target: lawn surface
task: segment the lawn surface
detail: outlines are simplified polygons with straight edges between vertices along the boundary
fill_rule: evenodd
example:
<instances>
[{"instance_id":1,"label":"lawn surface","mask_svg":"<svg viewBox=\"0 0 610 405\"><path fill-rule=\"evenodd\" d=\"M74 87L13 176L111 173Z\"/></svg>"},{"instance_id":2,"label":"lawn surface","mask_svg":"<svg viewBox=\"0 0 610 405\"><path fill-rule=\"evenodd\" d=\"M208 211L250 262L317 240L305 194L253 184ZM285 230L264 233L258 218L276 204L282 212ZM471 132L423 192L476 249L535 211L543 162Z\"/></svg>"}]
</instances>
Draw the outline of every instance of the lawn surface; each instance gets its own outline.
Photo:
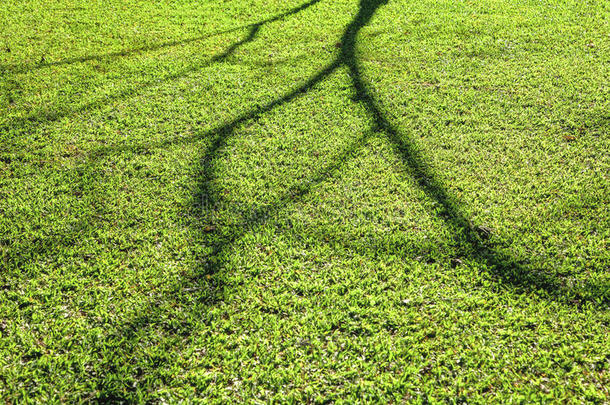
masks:
<instances>
[{"instance_id":1,"label":"lawn surface","mask_svg":"<svg viewBox=\"0 0 610 405\"><path fill-rule=\"evenodd\" d=\"M9 402L126 402L412 401L489 402L610 402L610 113L610 5L609 1L309 0L146 1L26 0L0 3L0 397Z\"/></svg>"}]
</instances>

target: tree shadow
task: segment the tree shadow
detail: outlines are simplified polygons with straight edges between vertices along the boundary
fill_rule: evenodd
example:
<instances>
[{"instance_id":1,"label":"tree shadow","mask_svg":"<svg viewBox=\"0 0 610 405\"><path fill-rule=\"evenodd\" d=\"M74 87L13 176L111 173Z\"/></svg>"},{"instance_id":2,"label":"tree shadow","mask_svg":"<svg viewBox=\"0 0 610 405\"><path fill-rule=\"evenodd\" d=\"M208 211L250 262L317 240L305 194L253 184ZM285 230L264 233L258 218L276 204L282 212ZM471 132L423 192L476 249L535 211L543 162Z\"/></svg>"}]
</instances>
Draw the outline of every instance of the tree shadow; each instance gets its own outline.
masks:
<instances>
[{"instance_id":1,"label":"tree shadow","mask_svg":"<svg viewBox=\"0 0 610 405\"><path fill-rule=\"evenodd\" d=\"M455 232L456 258L470 258L487 269L499 280L523 292L537 292L548 298L572 304L607 302L610 289L603 285L589 284L575 288L567 286L559 279L541 270L529 268L508 254L501 251L486 240L488 237L486 228L474 225L462 211L460 202L447 191L412 141L401 133L385 116L382 105L373 95L363 77L356 53L357 36L362 27L366 26L378 9L385 4L388 0L361 0L357 14L346 28L340 42L340 52L336 59L295 90L261 107L250 111L236 118L231 122L197 137L212 137L214 141L204 157L204 177L199 187L200 192L195 201L205 201L205 205L213 206L218 202L215 197L218 193L211 186L215 170L215 156L241 123L257 118L283 104L288 103L308 91L342 66L347 67L358 102L364 107L375 123L367 136L376 135L387 139L395 152L401 159L410 175L429 198L437 202L441 208L439 215ZM221 256L238 237L234 235L214 244L212 259ZM219 261L215 259L206 268L205 274L216 273L220 268ZM259 212L256 217L269 218L266 212Z\"/></svg>"},{"instance_id":2,"label":"tree shadow","mask_svg":"<svg viewBox=\"0 0 610 405\"><path fill-rule=\"evenodd\" d=\"M67 65L77 63L81 63L96 60L110 59L129 56L142 53L154 51L165 48L184 45L213 37L238 31L244 29L257 30L262 26L282 19L298 13L320 1L321 0L311 0L297 7L291 9L285 12L254 23L239 26L182 40L169 41L157 44L137 47L114 52L70 58L52 62L43 62L36 64L12 64L0 65L0 71L4 71L13 74L29 72L48 67Z\"/></svg>"},{"instance_id":3,"label":"tree shadow","mask_svg":"<svg viewBox=\"0 0 610 405\"><path fill-rule=\"evenodd\" d=\"M202 175L193 198L192 215L200 234L195 242L207 246L208 251L192 274L171 287L171 292L161 298L166 303L184 300L198 302L202 305L210 305L222 297L222 272L229 251L240 238L267 223L290 204L303 198L317 185L334 176L340 167L362 147L371 136L380 136L387 140L424 193L442 207L441 218L456 232L455 239L460 251L455 254L470 258L483 265L501 281L522 291L542 293L542 297L559 300L570 304L590 300L608 302L606 286L586 286L591 294L583 294L563 285L561 281L540 271L529 269L510 256L489 245L483 231L472 224L460 207L460 202L445 189L414 143L393 125L383 112L383 106L374 96L363 76L356 52L357 37L361 29L367 25L376 12L388 0L360 0L358 12L342 34L338 56L329 64L294 90L260 107L254 108L211 130L197 133L190 137L170 139L144 146L149 149L194 142L201 139L209 139L209 146L202 153ZM296 99L316 86L341 67L347 68L357 100L372 118L374 126L353 140L349 147L329 159L329 163L319 168L306 181L290 187L270 204L248 211L236 223L225 229L215 228L213 223L206 223L206 209L213 209L221 203L220 193L214 186L220 151L235 134L239 126ZM123 366L134 358L138 350L135 337L158 326L161 314L151 315L143 307L141 312L121 323L101 345L112 346L111 354L101 368L107 373L96 377L97 389L103 400L130 400L133 388L127 387ZM254 40L260 29L267 23L303 10L320 0L313 0L284 14L250 25L247 36L229 47L220 55L213 57L211 61L222 61L244 44ZM92 165L105 156L122 153L142 146L100 148L88 157L88 165ZM144 368L159 369L172 358L146 359L147 364L130 364L126 372L131 373ZM189 336L193 325L186 321L166 331L172 335ZM152 387L158 383L150 381Z\"/></svg>"},{"instance_id":4,"label":"tree shadow","mask_svg":"<svg viewBox=\"0 0 610 405\"><path fill-rule=\"evenodd\" d=\"M339 55L334 60L296 89L260 107L253 108L230 121L211 130L194 134L190 137L166 140L143 146L106 147L98 149L89 156L87 167L106 156L141 149L149 150L206 139L211 143L201 158L203 175L193 205L195 211L204 207L214 207L219 205L218 192L212 186L216 170L216 156L239 126L303 95L342 66L347 67L357 99L373 119L374 125L367 137L372 135L385 137L402 160L409 173L428 197L437 202L442 208L440 217L455 230L456 257L469 257L482 264L500 280L525 292L544 291L549 298L576 303L583 301L607 301L608 288L591 284L583 287L580 292L564 286L561 281L543 272L530 269L515 259L493 247L486 240L485 230L476 227L463 213L457 200L447 192L412 141L398 130L384 115L382 105L375 99L363 77L356 53L357 36L361 28L365 26L386 0L361 0L357 14L346 28L341 38ZM213 247L210 254L203 261L201 275L216 274L222 266L220 259L228 249L244 232L233 230L221 235L217 231L204 235L204 240ZM241 40L233 44L222 53L213 57L211 61L223 61L242 45L254 40L261 27L267 22L276 21L284 16L294 14L320 0L314 0L275 17L251 25L248 34ZM60 243L66 244L73 240L68 236L32 246L32 251L20 251L16 256L23 257L41 254L45 251L50 251ZM266 207L268 212L256 211L242 221L241 229L250 229L247 224L258 226L262 223L260 218L269 218L271 213L279 207ZM84 229L82 224L72 229ZM199 224L202 229L211 224ZM195 217L202 214L194 212Z\"/></svg>"},{"instance_id":5,"label":"tree shadow","mask_svg":"<svg viewBox=\"0 0 610 405\"><path fill-rule=\"evenodd\" d=\"M149 51L165 47L175 46L197 41L213 36L233 32L247 28L248 32L244 38L232 44L222 53L164 77L162 79L154 78L142 82L133 87L108 95L104 96L75 108L65 107L55 108L32 113L22 117L13 118L0 126L0 133L30 133L41 125L56 122L65 117L100 108L113 102L138 95L148 88L158 85L160 81L167 82L177 80L206 67L224 61L234 54L237 49L254 40L258 32L262 26L281 20L298 13L318 3L321 0L310 0L304 4L272 17L253 23L241 26L206 36L199 37L183 41L172 41L155 46L139 48L98 56L91 56L83 58L70 59L59 62L46 64L40 67L55 65L62 65L106 58L115 58L140 52Z\"/></svg>"},{"instance_id":6,"label":"tree shadow","mask_svg":"<svg viewBox=\"0 0 610 405\"><path fill-rule=\"evenodd\" d=\"M462 212L458 201L446 191L413 143L400 134L394 125L383 114L382 107L372 94L363 78L356 54L356 40L358 32L367 24L375 13L387 1L361 0L357 15L347 27L342 37L340 54L335 60L295 90L259 108L254 109L211 131L197 134L195 138L213 138L203 157L203 176L198 187L199 192L194 198L194 215L201 219L199 229L213 229L197 242L211 247L208 255L202 258L201 266L185 284L199 286L209 277L219 280L231 249L240 238L268 223L287 206L305 197L315 186L330 178L371 136L381 136L388 140L418 185L429 198L437 202L442 208L441 217L456 233L455 237L459 250L456 254L474 261L489 269L500 281L524 292L536 292L542 298L555 299L569 304L578 303L591 299L595 301L606 300L603 286L588 286L590 295L583 295L564 286L557 280L541 272L532 271L519 263L513 258L488 245L482 230L475 227ZM213 185L217 170L218 153L235 133L240 124L255 119L272 110L301 96L321 82L341 66L347 67L356 93L356 97L373 119L374 126L364 133L344 151L331 159L331 163L321 168L306 181L291 187L271 204L250 211L234 224L224 229L218 229L217 224L205 222L206 215L198 210L212 209L220 203L220 190L216 190ZM130 323L130 330L151 326L150 320L143 318ZM165 146L176 141L169 140L156 147ZM176 300L176 296L171 295L164 298L170 301ZM218 284L207 289L221 289Z\"/></svg>"},{"instance_id":7,"label":"tree shadow","mask_svg":"<svg viewBox=\"0 0 610 405\"><path fill-rule=\"evenodd\" d=\"M509 255L487 244L487 232L484 228L475 226L462 211L460 202L446 190L409 137L403 135L385 116L381 103L372 94L363 78L355 48L357 33L370 19L379 7L387 3L387 0L361 0L358 14L347 29L343 38L341 48L341 61L349 69L350 77L358 99L372 117L376 126L375 130L383 134L389 141L396 154L400 157L413 178L428 197L438 203L442 209L438 215L456 231L455 238L460 251L458 254L471 258L488 268L498 279L524 292L543 291L547 297L575 303L592 300L594 302L608 302L610 291L609 286L588 284L578 289L572 289L553 276L542 271L528 268Z\"/></svg>"}]
</instances>

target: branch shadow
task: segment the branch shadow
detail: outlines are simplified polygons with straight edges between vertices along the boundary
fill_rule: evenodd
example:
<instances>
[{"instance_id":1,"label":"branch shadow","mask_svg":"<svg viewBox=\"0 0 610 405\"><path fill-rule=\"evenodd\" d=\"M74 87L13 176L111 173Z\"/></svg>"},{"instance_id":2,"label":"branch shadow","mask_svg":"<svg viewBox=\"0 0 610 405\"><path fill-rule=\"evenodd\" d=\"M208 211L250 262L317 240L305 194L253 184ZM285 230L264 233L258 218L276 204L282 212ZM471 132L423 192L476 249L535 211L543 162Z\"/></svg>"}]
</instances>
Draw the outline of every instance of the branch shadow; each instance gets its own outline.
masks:
<instances>
[{"instance_id":1,"label":"branch shadow","mask_svg":"<svg viewBox=\"0 0 610 405\"><path fill-rule=\"evenodd\" d=\"M213 37L238 31L244 29L254 29L258 30L261 26L274 22L298 13L320 1L321 0L311 0L297 7L291 9L285 12L268 18L255 23L247 24L182 40L169 41L157 44L132 48L119 51L64 59L52 62L43 62L36 64L14 64L0 65L0 71L4 71L13 74L29 72L48 67L67 65L77 63L82 63L94 60L100 60L131 56L131 55L154 51L165 48L184 45Z\"/></svg>"},{"instance_id":2,"label":"branch shadow","mask_svg":"<svg viewBox=\"0 0 610 405\"><path fill-rule=\"evenodd\" d=\"M202 154L202 176L197 187L197 193L193 196L192 213L200 233L198 243L208 247L208 252L200 261L200 265L191 275L172 287L172 292L161 298L165 302L169 302L192 299L208 306L221 298L223 288L221 274L229 251L241 237L267 223L288 205L308 195L315 187L333 176L352 155L372 136L385 136L423 192L442 207L442 219L456 231L456 242L462 255L469 257L488 268L500 281L525 292L543 292L545 297L571 303L590 300L607 301L608 297L604 286L589 286L593 295L582 295L562 285L560 281L541 272L535 272L518 263L514 258L488 245L479 229L473 226L460 207L460 203L445 189L412 140L400 133L383 112L383 106L374 96L363 76L356 52L357 36L361 29L366 26L379 8L386 4L388 0L360 0L359 8L354 18L345 29L337 58L297 88L261 107L254 108L211 130L198 133L188 138L170 139L146 146L147 150L192 142L204 138L210 140L210 144ZM305 94L341 67L347 67L357 99L373 120L374 126L354 140L349 147L331 158L328 164L315 171L313 175L301 183L287 188L275 201L246 213L241 220L227 229L215 229L209 232L203 231L208 225L204 208L217 206L220 202L219 192L213 185L217 170L219 152L235 134L241 124L259 117ZM127 386L124 366L135 358L137 347L136 337L160 324L160 314L136 313L133 318L125 320L101 345L112 346L110 355L101 368L108 373L95 377L100 400L115 401L130 401L135 388ZM250 25L247 36L229 47L225 52L212 58L211 61L221 61L245 44L254 40L258 32L265 24L296 13L318 2L313 0L282 15ZM108 154L121 153L138 147L100 148L89 157L89 166ZM161 359L147 359L148 364L128 364L127 373L146 368L160 369L170 358ZM167 331L172 335L189 336L192 326L185 320L182 325ZM203 297L193 297L202 291L208 291Z\"/></svg>"},{"instance_id":3,"label":"branch shadow","mask_svg":"<svg viewBox=\"0 0 610 405\"><path fill-rule=\"evenodd\" d=\"M575 288L567 285L564 281L540 269L533 269L487 242L487 230L472 223L463 212L460 202L446 190L413 142L399 131L385 116L382 105L373 95L363 77L356 53L357 36L362 27L366 26L378 9L385 4L388 0L360 0L358 12L351 23L347 26L341 39L340 54L335 60L299 88L257 110L250 111L215 132L224 134L217 137L210 152L212 157L226 142L240 123L257 117L280 105L291 101L301 94L306 92L341 66L347 67L358 102L364 107L373 120L374 126L370 131L386 138L420 188L431 199L437 202L441 208L439 215L455 232L456 257L470 258L484 267L499 281L523 293L537 293L540 297L578 305L588 302L594 305L604 305L609 301L610 287L587 282ZM205 160L205 177L200 186L200 198L209 198L215 194L210 186L214 171L214 159L209 156ZM222 254L237 237L233 237L215 245L213 257ZM220 267L217 263L207 268L206 274L216 273ZM214 205L213 198L205 204Z\"/></svg>"},{"instance_id":4,"label":"branch shadow","mask_svg":"<svg viewBox=\"0 0 610 405\"><path fill-rule=\"evenodd\" d=\"M203 159L204 165L203 169L204 177L199 186L199 194L195 199L197 205L215 206L218 202L216 190L211 186L215 170L215 156L241 123L255 119L281 105L290 102L308 91L342 66L347 66L357 98L373 119L374 125L366 137L376 134L387 139L408 170L410 174L428 197L436 201L443 208L439 214L443 220L455 230L455 241L458 248L457 256L468 257L483 265L499 280L523 292L534 293L541 293L547 298L565 302L569 304L580 304L584 302L607 302L609 289L604 286L589 284L578 290L565 286L561 281L543 271L528 268L509 255L500 251L487 242L486 230L475 226L462 211L460 204L442 185L413 142L405 136L388 120L383 112L383 106L375 99L363 77L356 53L356 41L359 30L368 23L375 13L388 0L361 0L358 12L352 21L346 28L341 40L340 53L336 59L298 88L260 108L254 109L236 118L231 122L196 137L213 137L214 141ZM239 236L233 234L230 238L225 238L215 243L212 258L220 257ZM205 275L214 274L222 267L218 260L212 260L206 266ZM257 212L255 218L269 218L269 212ZM173 144L175 140L169 140L156 147ZM258 225L263 222L249 221Z\"/></svg>"},{"instance_id":5,"label":"branch shadow","mask_svg":"<svg viewBox=\"0 0 610 405\"><path fill-rule=\"evenodd\" d=\"M214 140L203 157L203 177L199 185L199 192L194 199L195 211L204 207L213 207L220 203L219 190L214 190L213 181L215 177L218 151L225 146L240 124L270 111L279 106L290 102L308 91L343 65L348 68L358 101L363 105L373 119L374 127L360 137L343 153L333 158L331 164L324 167L307 181L290 188L274 203L252 211L228 229L215 230L197 242L210 246L210 252L193 278L187 281L187 285L198 285L208 277L216 277L223 269L229 251L242 236L266 224L287 205L306 196L314 186L331 177L333 173L363 145L370 136L379 135L385 136L404 163L413 178L428 197L438 202L443 209L441 215L444 221L456 230L456 241L463 255L485 266L502 282L526 292L543 292L546 297L574 303L569 297L577 297L576 302L587 300L591 296L580 296L562 285L555 279L541 272L534 272L518 263L515 259L486 245L485 238L462 212L458 201L446 191L414 144L399 133L398 129L385 117L381 105L373 96L364 80L356 55L356 40L359 30L367 24L375 13L387 1L361 0L359 11L353 21L348 25L342 38L340 56L300 87L260 108L249 111L215 130L197 136L212 136ZM594 299L606 299L602 294L603 286L590 286ZM133 324L135 330L143 325L149 327L146 320L136 320ZM201 221L200 228L216 225ZM201 218L206 216L194 213ZM169 301L176 297L168 296Z\"/></svg>"},{"instance_id":6,"label":"branch shadow","mask_svg":"<svg viewBox=\"0 0 610 405\"><path fill-rule=\"evenodd\" d=\"M459 250L455 255L471 258L484 265L500 280L525 292L542 291L551 298L576 303L583 301L607 301L609 289L604 286L588 285L583 288L590 293L583 294L566 287L557 279L543 272L529 269L514 258L495 249L486 242L486 236L482 230L473 225L461 211L459 202L440 183L413 142L403 135L384 115L382 105L375 99L363 77L356 53L357 34L368 23L380 6L387 4L387 0L361 0L357 14L347 27L341 39L340 52L336 59L299 87L263 106L252 109L216 128L186 138L170 139L142 147L148 150L210 138L211 144L201 159L203 176L198 187L199 192L194 198L193 208L199 210L202 206L211 207L218 205L217 191L212 188L215 169L215 157L241 124L257 118L279 106L292 101L312 88L342 66L347 66L357 99L371 116L375 125L370 131L386 137L420 188L432 199L438 202L442 209L440 217L456 231L455 239ZM218 259L239 236L230 231L231 236L216 237L210 234L206 239L212 239L212 252L204 264L203 275L215 274L222 267ZM247 36L229 47L221 54L214 56L210 61L223 61L242 45L254 40L264 22L251 25ZM106 155L138 150L140 146L106 147L96 150L89 158L89 166ZM70 237L44 244L48 252L59 242L70 243ZM281 15L290 15L307 7L301 6ZM35 246L35 250L28 253L41 254L40 246ZM258 217L269 217L265 212L257 212ZM314 4L317 0L304 3L308 6ZM265 21L275 21L282 17L275 17ZM23 257L29 252L21 252L18 256ZM73 228L82 230L82 225Z\"/></svg>"},{"instance_id":7,"label":"branch shadow","mask_svg":"<svg viewBox=\"0 0 610 405\"><path fill-rule=\"evenodd\" d=\"M113 102L137 95L159 83L160 79L154 78L137 84L137 86L106 96L101 97L76 108L66 107L49 111L41 111L22 117L15 118L0 126L0 133L29 133L41 125L56 122L65 117L100 108ZM311 0L301 5L275 16L260 21L217 33L216 35L233 32L246 28L249 29L245 37L229 46L223 53L214 56L199 63L162 78L163 82L174 81L213 64L223 62L235 53L237 49L254 40L258 32L262 26L281 20L298 13L318 3L321 0ZM99 56L86 57L83 61L113 57L128 56L133 53L157 49L159 48L179 45L203 39L210 36L204 36L184 41L174 41L151 47L126 51ZM56 63L58 65L80 62L81 57L76 60L68 60Z\"/></svg>"},{"instance_id":8,"label":"branch shadow","mask_svg":"<svg viewBox=\"0 0 610 405\"><path fill-rule=\"evenodd\" d=\"M461 250L459 254L470 257L486 267L502 282L509 284L523 292L542 292L547 297L578 304L587 301L601 303L608 302L610 298L610 286L588 284L577 290L571 289L555 277L540 270L529 269L507 254L499 251L486 243L487 236L485 230L474 226L461 210L460 203L446 190L409 137L405 136L386 118L381 104L373 95L364 79L356 54L356 37L358 32L371 18L380 6L386 4L388 0L361 0L358 14L347 29L343 38L341 48L342 63L349 69L351 80L358 99L372 117L376 126L375 130L380 132L387 138L395 152L399 156L419 187L430 198L436 201L442 208L439 216L456 230L456 241Z\"/></svg>"}]
</instances>

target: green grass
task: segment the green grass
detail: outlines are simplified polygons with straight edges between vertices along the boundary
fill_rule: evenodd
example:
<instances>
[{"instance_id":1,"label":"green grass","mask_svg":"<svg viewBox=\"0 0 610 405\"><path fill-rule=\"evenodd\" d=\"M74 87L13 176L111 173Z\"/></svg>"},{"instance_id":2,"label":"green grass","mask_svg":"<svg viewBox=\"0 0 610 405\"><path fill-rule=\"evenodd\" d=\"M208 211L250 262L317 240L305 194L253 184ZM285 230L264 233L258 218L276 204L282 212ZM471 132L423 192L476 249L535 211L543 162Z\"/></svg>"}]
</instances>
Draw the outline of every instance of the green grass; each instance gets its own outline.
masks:
<instances>
[{"instance_id":1,"label":"green grass","mask_svg":"<svg viewBox=\"0 0 610 405\"><path fill-rule=\"evenodd\" d=\"M610 4L606 1L321 0L146 1L26 0L0 3L0 397L9 402L355 402L610 402L610 211Z\"/></svg>"}]
</instances>

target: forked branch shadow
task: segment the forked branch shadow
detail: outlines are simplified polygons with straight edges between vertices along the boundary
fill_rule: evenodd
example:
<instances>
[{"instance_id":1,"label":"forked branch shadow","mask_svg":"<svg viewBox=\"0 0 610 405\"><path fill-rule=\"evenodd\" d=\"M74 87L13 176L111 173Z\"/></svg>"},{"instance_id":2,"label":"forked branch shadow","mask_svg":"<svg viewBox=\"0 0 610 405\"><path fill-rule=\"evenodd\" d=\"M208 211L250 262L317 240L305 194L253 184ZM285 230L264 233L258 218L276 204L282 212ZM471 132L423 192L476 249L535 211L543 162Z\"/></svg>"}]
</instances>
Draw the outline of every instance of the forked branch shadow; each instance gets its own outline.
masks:
<instances>
[{"instance_id":1,"label":"forked branch shadow","mask_svg":"<svg viewBox=\"0 0 610 405\"><path fill-rule=\"evenodd\" d=\"M356 53L357 36L360 30L368 23L375 13L388 0L361 0L358 11L352 22L348 24L341 39L340 52L336 59L299 87L261 107L255 108L237 117L232 121L205 133L195 134L192 138L172 139L150 146L150 148L164 147L171 144L184 143L203 138L210 139L212 143L202 160L204 176L200 184L197 202L205 197L211 205L215 204L216 194L211 185L215 175L216 155L239 126L303 95L338 69L344 65L348 70L357 99L366 110L375 124L371 131L386 138L418 185L430 199L434 200L442 207L441 218L455 230L455 239L460 251L455 254L470 258L483 265L501 282L525 292L542 292L546 298L562 301L570 304L586 302L606 304L609 300L610 288L604 285L588 284L577 289L567 286L560 280L542 270L528 268L512 257L487 244L485 236L472 223L463 212L460 202L445 189L414 143L397 129L385 116L382 105L373 95L363 77ZM235 234L230 238L225 238L223 242L215 242L212 257L223 254L227 249L240 236ZM213 265L206 265L205 274L211 274L220 270L219 261L212 258ZM260 26L254 25L246 40L253 40ZM99 150L100 155L117 152L117 150Z\"/></svg>"},{"instance_id":2,"label":"forked branch shadow","mask_svg":"<svg viewBox=\"0 0 610 405\"><path fill-rule=\"evenodd\" d=\"M375 13L388 0L361 0L358 12L350 24L346 28L341 39L340 53L335 60L300 87L258 109L253 110L237 118L233 121L213 131L200 136L213 136L215 140L205 159L204 178L200 186L200 196L206 196L213 205L215 192L210 186L215 170L215 156L218 150L224 146L239 124L258 117L283 104L290 102L308 91L342 66L347 67L357 99L373 119L374 127L370 131L386 138L402 161L410 174L428 197L438 203L442 208L440 215L443 220L455 230L455 239L458 249L457 255L469 258L483 265L501 282L525 292L542 293L544 297L565 302L569 304L587 302L604 304L608 302L610 287L602 285L587 285L577 289L567 286L555 277L541 270L531 269L521 264L514 258L487 244L486 237L479 228L475 227L463 212L460 202L447 191L412 141L401 133L385 116L382 105L372 94L363 77L356 53L357 33L368 23ZM213 256L222 254L239 236L234 236L215 246ZM220 271L219 260L212 260L216 264L206 269L205 273L210 274ZM262 215L265 219L270 216Z\"/></svg>"},{"instance_id":3,"label":"forked branch shadow","mask_svg":"<svg viewBox=\"0 0 610 405\"><path fill-rule=\"evenodd\" d=\"M193 271L190 277L171 287L172 292L160 298L167 303L184 299L186 295L199 294L203 289L211 293L205 297L205 305L213 304L222 292L222 273L229 251L245 234L263 226L291 203L305 197L314 187L330 178L371 136L381 136L387 139L423 192L442 207L442 218L456 233L456 240L463 254L482 264L495 274L499 281L527 292L543 292L542 298L556 299L570 304L587 300L608 302L608 290L603 286L591 286L592 294L584 295L565 286L558 280L541 272L535 272L522 266L513 258L487 245L464 213L460 202L446 190L413 141L399 131L385 115L383 105L374 96L363 76L356 52L357 38L361 29L368 24L377 11L388 0L360 0L358 11L342 35L339 56L295 89L261 107L256 107L209 131L203 131L190 137L169 139L152 145L146 145L147 149L159 148L206 139L210 143L201 156L203 175L199 182L192 209L200 235L196 242L209 246L209 251L200 261L200 266ZM213 184L218 172L219 152L237 132L240 125L263 115L305 94L341 67L347 68L358 102L367 110L375 125L354 140L348 148L328 159L329 163L315 171L313 175L300 185L289 187L275 201L246 215L232 227L221 232L203 232L205 224L200 211L202 199L206 198L206 205L214 206L221 199ZM129 400L129 389L117 383L122 377L114 364L124 364L136 356L126 356L138 350L134 336L159 326L161 316L135 312L133 317L121 323L106 342L115 343L108 361L107 374L97 376L98 391L108 400ZM253 40L265 24L296 13L320 1L313 0L284 14L250 25L247 37L229 47L223 54L213 57L211 61L220 61L244 44ZM136 147L99 149L89 157L88 164L94 165L102 157ZM170 333L189 335L190 325L186 324L178 330ZM119 368L132 373L139 366L131 364L126 368ZM156 359L152 367L162 368Z\"/></svg>"}]
</instances>

